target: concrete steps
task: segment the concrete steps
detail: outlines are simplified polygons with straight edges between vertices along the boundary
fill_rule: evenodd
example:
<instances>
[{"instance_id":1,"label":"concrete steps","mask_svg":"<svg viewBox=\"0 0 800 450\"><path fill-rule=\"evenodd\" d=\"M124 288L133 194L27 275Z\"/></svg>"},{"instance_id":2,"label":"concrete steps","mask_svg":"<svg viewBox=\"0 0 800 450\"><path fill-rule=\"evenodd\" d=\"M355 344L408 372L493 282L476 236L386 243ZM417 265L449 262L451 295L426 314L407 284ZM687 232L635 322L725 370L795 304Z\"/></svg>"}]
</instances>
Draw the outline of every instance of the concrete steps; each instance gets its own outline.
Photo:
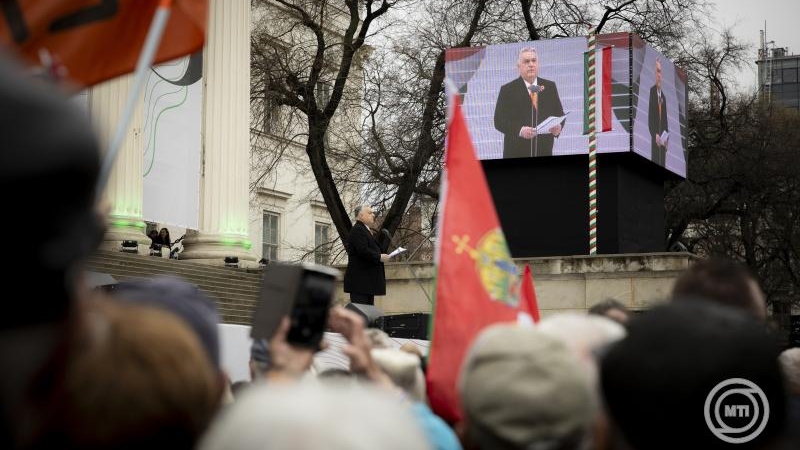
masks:
<instances>
[{"instance_id":1,"label":"concrete steps","mask_svg":"<svg viewBox=\"0 0 800 450\"><path fill-rule=\"evenodd\" d=\"M215 300L223 323L242 324L249 325L258 299L261 281L261 270L228 268L220 266L208 266L190 262L101 250L90 257L86 265L88 270L109 274L120 281L168 275L176 276L196 285Z\"/></svg>"}]
</instances>

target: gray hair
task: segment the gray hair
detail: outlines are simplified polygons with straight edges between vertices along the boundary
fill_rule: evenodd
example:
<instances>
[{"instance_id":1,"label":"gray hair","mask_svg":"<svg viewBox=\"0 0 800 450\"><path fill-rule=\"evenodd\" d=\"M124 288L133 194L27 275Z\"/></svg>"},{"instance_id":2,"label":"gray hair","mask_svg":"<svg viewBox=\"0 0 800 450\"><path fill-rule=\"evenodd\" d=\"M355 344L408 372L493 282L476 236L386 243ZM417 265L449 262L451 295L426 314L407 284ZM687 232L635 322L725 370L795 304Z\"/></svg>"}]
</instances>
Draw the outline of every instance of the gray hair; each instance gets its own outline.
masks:
<instances>
[{"instance_id":1,"label":"gray hair","mask_svg":"<svg viewBox=\"0 0 800 450\"><path fill-rule=\"evenodd\" d=\"M359 204L353 209L354 218L358 218L359 215L361 211L364 207L371 206L367 204Z\"/></svg>"},{"instance_id":2,"label":"gray hair","mask_svg":"<svg viewBox=\"0 0 800 450\"><path fill-rule=\"evenodd\" d=\"M524 47L519 51L518 58L518 63L523 53L530 52L535 53L537 56L538 58L538 52L535 47Z\"/></svg>"},{"instance_id":3,"label":"gray hair","mask_svg":"<svg viewBox=\"0 0 800 450\"><path fill-rule=\"evenodd\" d=\"M366 450L380 448L386 450L431 449L416 420L408 409L401 407L397 398L374 388L339 384L334 386L311 383L288 385L262 383L252 386L211 426L198 448L200 450L217 450L225 449L254 450L265 448L264 442L268 442L271 450L312 450L324 448L332 450Z\"/></svg>"},{"instance_id":4,"label":"gray hair","mask_svg":"<svg viewBox=\"0 0 800 450\"><path fill-rule=\"evenodd\" d=\"M425 377L421 369L421 361L419 357L413 354L392 348L372 348L371 355L374 361L396 386L403 390L413 401L421 403L426 399Z\"/></svg>"}]
</instances>

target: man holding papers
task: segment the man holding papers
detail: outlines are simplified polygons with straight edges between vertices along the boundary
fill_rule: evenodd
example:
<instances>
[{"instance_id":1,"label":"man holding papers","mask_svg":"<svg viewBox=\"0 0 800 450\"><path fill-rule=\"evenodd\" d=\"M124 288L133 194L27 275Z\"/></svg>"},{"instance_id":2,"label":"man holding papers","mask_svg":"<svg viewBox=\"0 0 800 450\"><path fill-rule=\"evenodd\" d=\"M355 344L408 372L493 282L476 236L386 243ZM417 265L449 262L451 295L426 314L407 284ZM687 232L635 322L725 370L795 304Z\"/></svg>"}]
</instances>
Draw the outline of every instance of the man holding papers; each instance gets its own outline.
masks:
<instances>
[{"instance_id":1,"label":"man holding papers","mask_svg":"<svg viewBox=\"0 0 800 450\"><path fill-rule=\"evenodd\" d=\"M344 292L349 293L352 303L357 303L374 305L374 295L385 295L386 284L385 280L384 263L390 260L389 255L381 251L381 247L369 227L374 224L375 216L370 205L358 205L353 212L357 220L351 229L347 240L346 249L348 256L348 263L344 278Z\"/></svg>"},{"instance_id":2,"label":"man holding papers","mask_svg":"<svg viewBox=\"0 0 800 450\"><path fill-rule=\"evenodd\" d=\"M562 132L564 112L555 82L538 77L539 58L535 48L527 47L520 50L517 65L520 77L502 86L497 99L494 117L494 127L504 135L503 158L509 158L539 156L551 156L555 138ZM547 120L546 127L539 127Z\"/></svg>"},{"instance_id":3,"label":"man holding papers","mask_svg":"<svg viewBox=\"0 0 800 450\"><path fill-rule=\"evenodd\" d=\"M651 161L665 167L665 158L667 147L669 133L668 132L667 113L666 98L662 90L662 67L660 59L657 58L655 65L655 85L650 89L648 118L649 122L649 129L652 142L651 153Z\"/></svg>"}]
</instances>

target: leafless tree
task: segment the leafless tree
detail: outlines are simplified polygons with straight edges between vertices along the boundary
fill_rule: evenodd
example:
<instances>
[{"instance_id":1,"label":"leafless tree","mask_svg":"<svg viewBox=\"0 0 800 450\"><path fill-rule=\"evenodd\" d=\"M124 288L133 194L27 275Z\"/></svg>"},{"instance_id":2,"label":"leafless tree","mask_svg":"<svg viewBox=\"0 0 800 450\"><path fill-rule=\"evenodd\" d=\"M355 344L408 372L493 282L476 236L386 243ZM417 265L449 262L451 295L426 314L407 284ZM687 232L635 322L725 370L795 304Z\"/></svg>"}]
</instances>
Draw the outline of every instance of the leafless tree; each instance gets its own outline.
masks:
<instances>
[{"instance_id":1,"label":"leafless tree","mask_svg":"<svg viewBox=\"0 0 800 450\"><path fill-rule=\"evenodd\" d=\"M382 226L393 233L399 228L409 203L418 191L427 190L430 195L437 165L435 155L441 151L444 65L444 51L447 46L468 46L481 24L486 1L451 2L450 10L466 16L468 20L438 45L427 49L424 56L416 49L418 67L413 78L414 96L406 99L406 105L414 104L415 110L395 118L395 124L405 123L404 127L392 128L396 136L405 130L403 151L394 155L364 151L360 144L353 147L346 145L353 139L336 139L335 133L354 131L359 136L362 130L348 130L347 120L334 127L336 120L354 109L360 114L365 92L375 93L362 85L364 77L378 76L362 66L370 48L365 47L367 40L390 39L380 34L389 24L385 16L391 8L425 7L426 2L355 0L264 0L254 4L268 6L269 14L254 30L252 44L253 101L261 105L262 114L254 114L256 127L262 127L268 116L276 111L289 115L294 122L288 131L304 138L306 152L319 189L340 238L345 239L351 227L349 216L341 197L342 188L349 183L370 183L388 186L384 198L387 205ZM386 115L378 117L388 105L379 94L365 102L375 109L372 119L386 120ZM389 134L376 139L374 135L365 139L378 149L392 138ZM414 63L400 55L394 60L407 68ZM388 128L389 120L381 123L381 132ZM272 167L268 161L261 165L268 169ZM395 49L402 51L402 45L394 45ZM371 171L377 165L384 169ZM391 108L400 106L393 102Z\"/></svg>"}]
</instances>

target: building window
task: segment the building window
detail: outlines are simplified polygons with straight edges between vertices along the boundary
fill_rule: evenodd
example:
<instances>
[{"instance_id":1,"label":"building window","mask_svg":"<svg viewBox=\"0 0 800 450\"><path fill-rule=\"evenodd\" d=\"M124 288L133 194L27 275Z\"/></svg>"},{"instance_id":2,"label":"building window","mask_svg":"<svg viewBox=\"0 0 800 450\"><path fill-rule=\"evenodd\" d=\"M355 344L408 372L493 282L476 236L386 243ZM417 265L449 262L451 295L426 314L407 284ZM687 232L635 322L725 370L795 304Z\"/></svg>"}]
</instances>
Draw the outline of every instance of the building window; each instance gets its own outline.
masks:
<instances>
[{"instance_id":1,"label":"building window","mask_svg":"<svg viewBox=\"0 0 800 450\"><path fill-rule=\"evenodd\" d=\"M262 231L262 257L268 260L273 261L277 260L278 256L279 230L278 231L279 221L279 215L274 213L264 212L263 214Z\"/></svg>"},{"instance_id":2,"label":"building window","mask_svg":"<svg viewBox=\"0 0 800 450\"><path fill-rule=\"evenodd\" d=\"M329 237L330 233L330 225L317 222L315 225L315 238L314 259L315 263L326 265L330 263L330 247L331 245Z\"/></svg>"},{"instance_id":3,"label":"building window","mask_svg":"<svg viewBox=\"0 0 800 450\"><path fill-rule=\"evenodd\" d=\"M782 78L781 73L782 75L782 69L773 69L772 72L772 83L775 84L781 84L782 82Z\"/></svg>"},{"instance_id":4,"label":"building window","mask_svg":"<svg viewBox=\"0 0 800 450\"><path fill-rule=\"evenodd\" d=\"M783 83L796 83L798 80L797 69L795 68L791 68L787 69L785 68L782 73L783 81Z\"/></svg>"}]
</instances>

